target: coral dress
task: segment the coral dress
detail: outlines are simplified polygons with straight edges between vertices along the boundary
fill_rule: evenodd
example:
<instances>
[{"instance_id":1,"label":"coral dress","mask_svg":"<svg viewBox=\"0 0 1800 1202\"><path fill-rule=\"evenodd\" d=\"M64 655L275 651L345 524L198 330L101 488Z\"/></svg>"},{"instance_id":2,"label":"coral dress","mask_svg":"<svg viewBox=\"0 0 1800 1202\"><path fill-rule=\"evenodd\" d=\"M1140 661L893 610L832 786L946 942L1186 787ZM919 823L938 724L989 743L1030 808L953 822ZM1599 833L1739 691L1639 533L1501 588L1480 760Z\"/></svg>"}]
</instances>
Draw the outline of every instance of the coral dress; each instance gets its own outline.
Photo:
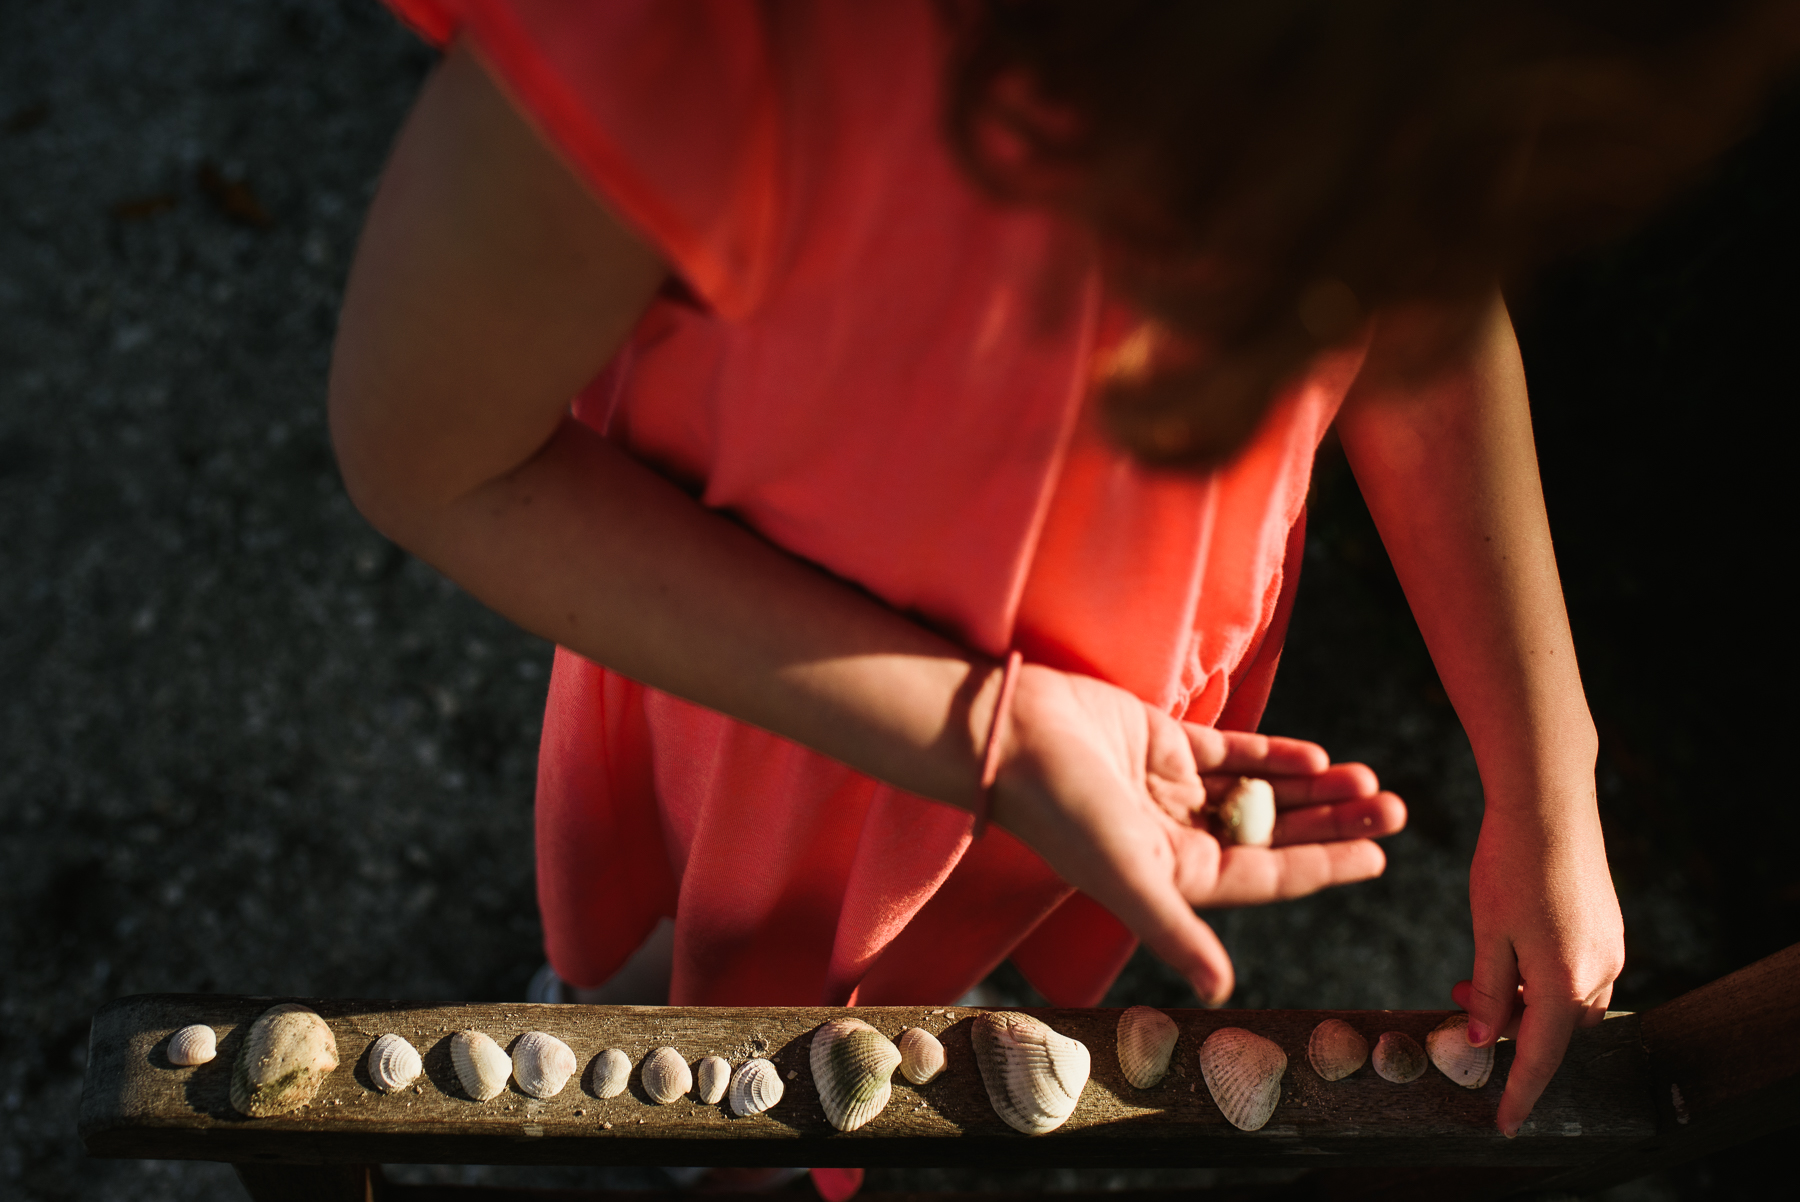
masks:
<instances>
[{"instance_id":1,"label":"coral dress","mask_svg":"<svg viewBox=\"0 0 1800 1202\"><path fill-rule=\"evenodd\" d=\"M770 540L988 656L1019 647L1030 660L1102 677L1189 721L1253 728L1268 693L1294 579L1311 458L1360 363L1355 353L1329 358L1279 401L1251 444L1228 468L1203 478L1145 471L1102 442L1085 401L1093 362L1115 327L1088 242L1047 215L991 203L960 176L940 137L938 81L945 42L930 0L749 2L392 0L407 21L436 44L467 37L509 94L603 202L659 249L681 284L652 305L613 364L574 400L575 416ZM687 1004L893 1004L952 1001L1007 956L1057 1005L1095 1005L1135 946L1128 931L1001 830L973 844L968 814L901 792L783 739L657 691L559 649L545 717L537 801L539 894L551 963L566 980L585 987L607 979L664 915L675 919L672 1003Z\"/></svg>"}]
</instances>

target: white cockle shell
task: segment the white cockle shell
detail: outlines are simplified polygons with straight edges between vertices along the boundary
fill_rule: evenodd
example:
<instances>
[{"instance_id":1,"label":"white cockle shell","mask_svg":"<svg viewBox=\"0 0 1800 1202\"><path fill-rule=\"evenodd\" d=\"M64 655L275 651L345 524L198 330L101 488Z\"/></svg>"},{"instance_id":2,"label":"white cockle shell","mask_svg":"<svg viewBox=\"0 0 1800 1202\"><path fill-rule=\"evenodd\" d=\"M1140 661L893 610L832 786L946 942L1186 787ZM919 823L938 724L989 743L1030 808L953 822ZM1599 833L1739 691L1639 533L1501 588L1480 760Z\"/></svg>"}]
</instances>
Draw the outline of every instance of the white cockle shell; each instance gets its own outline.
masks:
<instances>
[{"instance_id":1,"label":"white cockle shell","mask_svg":"<svg viewBox=\"0 0 1800 1202\"><path fill-rule=\"evenodd\" d=\"M731 1076L731 1065L719 1056L707 1056L700 1060L696 1069L697 1092L702 1103L709 1105L717 1104L723 1097L728 1087Z\"/></svg>"},{"instance_id":2,"label":"white cockle shell","mask_svg":"<svg viewBox=\"0 0 1800 1202\"><path fill-rule=\"evenodd\" d=\"M1272 786L1267 780L1241 776L1228 790L1214 811L1223 842L1240 845L1266 847L1271 844L1276 817L1276 805Z\"/></svg>"},{"instance_id":3,"label":"white cockle shell","mask_svg":"<svg viewBox=\"0 0 1800 1202\"><path fill-rule=\"evenodd\" d=\"M1272 1041L1241 1028L1226 1027L1215 1030L1204 1042L1199 1053L1200 1068L1209 1091L1224 1117L1237 1128L1246 1131L1256 1131L1268 1122L1280 1099L1281 1081L1287 1067L1286 1053Z\"/></svg>"},{"instance_id":4,"label":"white cockle shell","mask_svg":"<svg viewBox=\"0 0 1800 1202\"><path fill-rule=\"evenodd\" d=\"M913 1085L926 1085L941 1073L946 1065L946 1054L943 1045L931 1032L919 1027L911 1027L901 1032L896 1043L901 1056L900 1072Z\"/></svg>"},{"instance_id":5,"label":"white cockle shell","mask_svg":"<svg viewBox=\"0 0 1800 1202\"><path fill-rule=\"evenodd\" d=\"M1334 1083L1358 1071L1369 1058L1369 1045L1367 1040L1344 1020L1331 1018L1320 1022L1310 1036L1308 1046L1308 1059L1314 1069L1323 1080Z\"/></svg>"},{"instance_id":6,"label":"white cockle shell","mask_svg":"<svg viewBox=\"0 0 1800 1202\"><path fill-rule=\"evenodd\" d=\"M815 1032L809 1049L813 1076L826 1117L839 1131L857 1130L880 1113L891 1097L891 1079L902 1058L899 1049L876 1029L860 1020L847 1018L828 1021Z\"/></svg>"},{"instance_id":7,"label":"white cockle shell","mask_svg":"<svg viewBox=\"0 0 1800 1202\"><path fill-rule=\"evenodd\" d=\"M1121 1070L1129 1083L1139 1089L1149 1089L1160 1083L1167 1072L1179 1035L1177 1024L1161 1011L1152 1007L1139 1005L1128 1008L1120 1016L1117 1028L1117 1052Z\"/></svg>"},{"instance_id":8,"label":"white cockle shell","mask_svg":"<svg viewBox=\"0 0 1800 1202\"><path fill-rule=\"evenodd\" d=\"M213 1028L204 1024L194 1024L180 1029L171 1036L167 1051L169 1061L176 1066L194 1066L210 1062L216 1055L216 1034Z\"/></svg>"},{"instance_id":9,"label":"white cockle shell","mask_svg":"<svg viewBox=\"0 0 1800 1202\"><path fill-rule=\"evenodd\" d=\"M594 1060L591 1075L593 1092L596 1097L606 1099L617 1096L627 1088L631 1069L631 1063L626 1053L620 1048L609 1048L602 1051Z\"/></svg>"},{"instance_id":10,"label":"white cockle shell","mask_svg":"<svg viewBox=\"0 0 1800 1202\"><path fill-rule=\"evenodd\" d=\"M578 1061L569 1046L557 1037L541 1031L529 1031L519 1037L512 1049L512 1073L523 1092L533 1097L547 1100L559 1093L578 1067Z\"/></svg>"},{"instance_id":11,"label":"white cockle shell","mask_svg":"<svg viewBox=\"0 0 1800 1202\"><path fill-rule=\"evenodd\" d=\"M464 1029L451 1037L451 1058L459 1081L468 1095L475 1101L484 1102L496 1097L504 1090L512 1069L512 1059L490 1036L478 1030Z\"/></svg>"},{"instance_id":12,"label":"white cockle shell","mask_svg":"<svg viewBox=\"0 0 1800 1202\"><path fill-rule=\"evenodd\" d=\"M411 1043L398 1034L389 1033L381 1035L370 1047L367 1058L369 1077L382 1092L393 1093L408 1087L421 1075L423 1069L421 1056Z\"/></svg>"},{"instance_id":13,"label":"white cockle shell","mask_svg":"<svg viewBox=\"0 0 1800 1202\"><path fill-rule=\"evenodd\" d=\"M1403 1032L1389 1031L1380 1036L1371 1057L1376 1073L1385 1080L1398 1084L1412 1083L1422 1075L1427 1065L1426 1054L1416 1040Z\"/></svg>"},{"instance_id":14,"label":"white cockle shell","mask_svg":"<svg viewBox=\"0 0 1800 1202\"><path fill-rule=\"evenodd\" d=\"M729 1088L729 1105L732 1112L741 1118L765 1112L777 1104L783 1096L785 1088L778 1069L772 1062L762 1058L753 1058L739 1068Z\"/></svg>"},{"instance_id":15,"label":"white cockle shell","mask_svg":"<svg viewBox=\"0 0 1800 1202\"><path fill-rule=\"evenodd\" d=\"M976 1061L992 1105L1003 1121L1025 1134L1040 1134L1058 1128L1075 1109L1089 1076L1091 1065L1089 1050L1080 1042L1062 1035L1036 1019L1014 1012L996 1011L976 1015L971 1032Z\"/></svg>"},{"instance_id":16,"label":"white cockle shell","mask_svg":"<svg viewBox=\"0 0 1800 1202\"><path fill-rule=\"evenodd\" d=\"M269 1009L252 1024L236 1057L230 1088L230 1101L239 1112L252 1117L264 1117L294 1110L310 1101L326 1075L338 1066L335 1038L322 1018L309 1008L288 1002Z\"/></svg>"},{"instance_id":17,"label":"white cockle shell","mask_svg":"<svg viewBox=\"0 0 1800 1202\"><path fill-rule=\"evenodd\" d=\"M691 1070L683 1055L673 1047L663 1046L653 1050L643 1062L642 1077L645 1090L655 1104L664 1105L672 1103L689 1092L694 1084Z\"/></svg>"},{"instance_id":18,"label":"white cockle shell","mask_svg":"<svg viewBox=\"0 0 1800 1202\"><path fill-rule=\"evenodd\" d=\"M1476 1048L1470 1045L1467 1037L1468 1017L1465 1012L1451 1016L1427 1035L1426 1047L1431 1063L1458 1085L1471 1089L1481 1088L1489 1080L1495 1061L1495 1052L1492 1046Z\"/></svg>"}]
</instances>

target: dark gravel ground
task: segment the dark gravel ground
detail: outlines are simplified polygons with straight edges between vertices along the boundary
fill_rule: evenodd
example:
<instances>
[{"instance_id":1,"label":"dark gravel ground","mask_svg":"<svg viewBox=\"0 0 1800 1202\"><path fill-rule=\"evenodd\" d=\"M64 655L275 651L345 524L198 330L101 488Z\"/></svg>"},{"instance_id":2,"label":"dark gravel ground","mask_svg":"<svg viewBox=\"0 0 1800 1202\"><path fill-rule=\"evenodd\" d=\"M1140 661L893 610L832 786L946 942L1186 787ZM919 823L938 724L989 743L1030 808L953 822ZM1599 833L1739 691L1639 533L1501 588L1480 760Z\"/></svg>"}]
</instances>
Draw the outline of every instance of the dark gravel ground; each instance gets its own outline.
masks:
<instances>
[{"instance_id":1,"label":"dark gravel ground","mask_svg":"<svg viewBox=\"0 0 1800 1202\"><path fill-rule=\"evenodd\" d=\"M493 999L519 997L540 956L531 885L530 802L548 647L509 628L365 527L342 495L323 430L323 383L338 291L382 154L431 57L369 2L123 1L0 6L0 613L0 1198L241 1198L222 1165L86 1161L73 1132L89 1014L111 996L159 990ZM1641 1009L1800 938L1787 748L1793 659L1785 588L1788 452L1767 417L1792 407L1800 198L1800 105L1792 98L1701 195L1639 237L1565 270L1519 303L1550 501L1580 650L1603 735L1602 800L1631 943L1616 1006ZM1387 878L1306 902L1216 916L1241 970L1237 1006L1441 1006L1471 957L1464 883L1481 804L1472 762L1347 473L1328 453L1319 472L1301 603L1267 728L1319 738L1339 756L1367 759L1412 802L1413 827L1390 842ZM1613 1198L1737 1198L1776 1155L1767 1142L1613 1191ZM1187 1004L1186 988L1140 958L1111 1000ZM871 1178L888 1188L946 1181L921 1170ZM478 1171L415 1169L412 1178L501 1179ZM1078 1178L1046 1171L1011 1184L1066 1188ZM656 1185L652 1170L617 1183Z\"/></svg>"}]
</instances>

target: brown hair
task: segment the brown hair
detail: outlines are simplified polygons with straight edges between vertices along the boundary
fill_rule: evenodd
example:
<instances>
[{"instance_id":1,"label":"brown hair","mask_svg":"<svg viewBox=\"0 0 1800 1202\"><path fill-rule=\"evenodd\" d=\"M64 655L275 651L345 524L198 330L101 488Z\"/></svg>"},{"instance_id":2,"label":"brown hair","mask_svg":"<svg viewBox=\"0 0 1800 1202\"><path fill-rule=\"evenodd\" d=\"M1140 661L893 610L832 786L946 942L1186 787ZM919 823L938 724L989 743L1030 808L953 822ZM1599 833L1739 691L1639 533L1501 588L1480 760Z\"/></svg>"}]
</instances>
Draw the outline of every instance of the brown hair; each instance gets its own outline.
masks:
<instances>
[{"instance_id":1,"label":"brown hair","mask_svg":"<svg viewBox=\"0 0 1800 1202\"><path fill-rule=\"evenodd\" d=\"M1120 443L1148 462L1197 466L1218 462L1243 444L1279 388L1323 349L1355 339L1373 313L1420 304L1440 315L1420 365L1452 345L1496 288L1555 255L1629 228L1744 131L1775 79L1800 56L1800 5L1788 0L952 0L944 5L954 34L945 95L947 135L970 175L998 196L1068 212L1098 234L1110 284L1144 319L1101 385L1107 423Z\"/></svg>"}]
</instances>

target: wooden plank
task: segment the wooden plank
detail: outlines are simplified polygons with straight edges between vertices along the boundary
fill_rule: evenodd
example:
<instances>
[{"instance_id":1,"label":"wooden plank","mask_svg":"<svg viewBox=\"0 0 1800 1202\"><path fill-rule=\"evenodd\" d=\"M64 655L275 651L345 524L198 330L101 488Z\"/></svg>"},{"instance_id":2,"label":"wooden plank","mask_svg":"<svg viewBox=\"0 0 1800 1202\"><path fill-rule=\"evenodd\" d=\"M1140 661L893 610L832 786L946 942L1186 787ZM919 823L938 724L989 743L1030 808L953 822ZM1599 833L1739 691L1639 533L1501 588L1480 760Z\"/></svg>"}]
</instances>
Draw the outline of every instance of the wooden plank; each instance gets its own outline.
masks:
<instances>
[{"instance_id":1,"label":"wooden plank","mask_svg":"<svg viewBox=\"0 0 1800 1202\"><path fill-rule=\"evenodd\" d=\"M1395 1029L1422 1039L1444 1012L1169 1011L1182 1031L1170 1076L1156 1089L1141 1092L1124 1083L1113 1052L1117 1010L1040 1010L1032 1013L1093 1051L1093 1075L1073 1116L1059 1131L1035 1138L1017 1134L993 1113L971 1057L969 1009L923 1007L738 1009L427 1004L302 998L332 1025L342 1063L309 1106L295 1114L251 1121L232 1112L227 1099L229 1068L248 1023L278 999L150 994L112 1002L95 1018L80 1128L91 1155L307 1163L540 1163L806 1165L1250 1165L1313 1168L1346 1165L1571 1165L1641 1143L1655 1131L1634 1015L1613 1019L1580 1036L1520 1138L1505 1141L1491 1124L1512 1054L1503 1044L1492 1082L1479 1091L1461 1089L1433 1070L1409 1086L1390 1085L1367 1068L1343 1082L1325 1083L1305 1063L1306 1037L1323 1017L1342 1017L1371 1039ZM913 1024L935 1031L947 1047L950 1069L923 1088L896 1078L892 1101L881 1115L856 1133L836 1133L821 1116L808 1065L809 1036L822 1021L851 1012L891 1036ZM736 1063L757 1054L775 1061L787 1079L787 1095L770 1113L743 1120L689 1098L663 1108L649 1104L635 1076L625 1095L601 1101L588 1090L587 1066L603 1047L621 1047L638 1063L651 1048L673 1045L691 1060L714 1053ZM464 1026L485 1030L505 1046L525 1030L546 1029L572 1045L583 1067L581 1078L545 1102L511 1089L486 1104L469 1101L455 1081L447 1039ZM1201 1083L1195 1053L1207 1034L1222 1026L1243 1026L1277 1041L1290 1057L1281 1102L1267 1127L1249 1134L1227 1125ZM373 1090L364 1060L369 1043L388 1030L406 1036L424 1053L425 1075L412 1090L390 1097ZM168 1035L192 1021L210 1023L219 1034L219 1057L199 1068L175 1068L165 1059Z\"/></svg>"}]
</instances>

